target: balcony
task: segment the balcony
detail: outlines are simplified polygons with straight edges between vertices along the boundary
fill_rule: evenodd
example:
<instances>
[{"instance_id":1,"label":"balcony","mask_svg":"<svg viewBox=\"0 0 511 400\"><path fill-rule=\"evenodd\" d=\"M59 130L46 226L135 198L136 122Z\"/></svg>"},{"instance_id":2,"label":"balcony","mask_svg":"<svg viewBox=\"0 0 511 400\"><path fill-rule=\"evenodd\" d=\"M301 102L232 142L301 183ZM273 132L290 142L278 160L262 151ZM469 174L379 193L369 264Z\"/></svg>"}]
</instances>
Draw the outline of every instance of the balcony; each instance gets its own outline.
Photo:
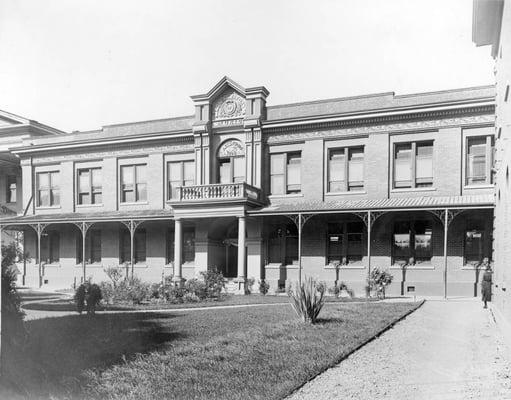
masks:
<instances>
[{"instance_id":1,"label":"balcony","mask_svg":"<svg viewBox=\"0 0 511 400\"><path fill-rule=\"evenodd\" d=\"M261 190L246 183L242 182L240 183L218 184L187 186L178 187L176 197L170 200L170 202L174 208L184 205L226 203L242 203L254 206L261 206L264 202L262 198Z\"/></svg>"}]
</instances>

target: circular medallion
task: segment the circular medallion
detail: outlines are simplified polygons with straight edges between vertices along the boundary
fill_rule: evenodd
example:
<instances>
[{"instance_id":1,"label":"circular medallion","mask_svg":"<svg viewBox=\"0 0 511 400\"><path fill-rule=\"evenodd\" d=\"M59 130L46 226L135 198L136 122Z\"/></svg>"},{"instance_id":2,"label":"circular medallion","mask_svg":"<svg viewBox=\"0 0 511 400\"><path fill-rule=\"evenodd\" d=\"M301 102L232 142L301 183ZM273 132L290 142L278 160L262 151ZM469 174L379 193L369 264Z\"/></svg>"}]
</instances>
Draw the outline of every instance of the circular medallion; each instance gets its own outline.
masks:
<instances>
[{"instance_id":1,"label":"circular medallion","mask_svg":"<svg viewBox=\"0 0 511 400\"><path fill-rule=\"evenodd\" d=\"M237 107L237 102L231 99L228 99L223 103L222 108L223 113L227 116L232 116L236 113Z\"/></svg>"}]
</instances>

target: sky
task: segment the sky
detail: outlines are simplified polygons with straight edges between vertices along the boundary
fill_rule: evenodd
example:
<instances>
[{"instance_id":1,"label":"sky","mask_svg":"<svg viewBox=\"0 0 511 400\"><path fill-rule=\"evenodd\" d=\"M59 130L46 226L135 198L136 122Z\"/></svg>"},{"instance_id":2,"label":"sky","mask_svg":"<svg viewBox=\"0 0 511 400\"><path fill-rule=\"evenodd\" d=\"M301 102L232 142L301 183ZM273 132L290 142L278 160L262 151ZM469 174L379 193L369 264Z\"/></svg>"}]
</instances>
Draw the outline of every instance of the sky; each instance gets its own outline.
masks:
<instances>
[{"instance_id":1,"label":"sky","mask_svg":"<svg viewBox=\"0 0 511 400\"><path fill-rule=\"evenodd\" d=\"M471 39L472 0L192 0L0 0L0 109L67 131L97 129L105 125L194 114L191 95L205 93L226 75L245 87L264 86L271 92L266 103L273 105L391 91L402 94L493 84L494 80L492 60L489 47L476 48Z\"/></svg>"}]
</instances>

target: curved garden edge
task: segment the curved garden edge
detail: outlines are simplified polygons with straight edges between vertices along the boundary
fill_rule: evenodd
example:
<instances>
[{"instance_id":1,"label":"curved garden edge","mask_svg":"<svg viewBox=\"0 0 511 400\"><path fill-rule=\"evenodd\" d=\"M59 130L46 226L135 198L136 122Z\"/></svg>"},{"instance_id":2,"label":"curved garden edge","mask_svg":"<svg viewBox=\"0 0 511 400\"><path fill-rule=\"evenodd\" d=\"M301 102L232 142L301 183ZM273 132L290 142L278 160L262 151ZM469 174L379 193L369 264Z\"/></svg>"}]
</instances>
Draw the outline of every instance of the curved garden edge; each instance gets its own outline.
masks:
<instances>
[{"instance_id":1,"label":"curved garden edge","mask_svg":"<svg viewBox=\"0 0 511 400\"><path fill-rule=\"evenodd\" d=\"M423 299L423 300L418 303L416 307L406 312L401 316L397 319L393 321L388 324L378 332L361 343L346 354L343 355L334 360L328 365L323 369L309 379L293 389L283 396L283 400L289 398L299 391L303 387L314 379L328 370L334 367L346 359L366 345L373 341L389 330L394 326L406 318L411 314L419 309L427 301Z\"/></svg>"}]
</instances>

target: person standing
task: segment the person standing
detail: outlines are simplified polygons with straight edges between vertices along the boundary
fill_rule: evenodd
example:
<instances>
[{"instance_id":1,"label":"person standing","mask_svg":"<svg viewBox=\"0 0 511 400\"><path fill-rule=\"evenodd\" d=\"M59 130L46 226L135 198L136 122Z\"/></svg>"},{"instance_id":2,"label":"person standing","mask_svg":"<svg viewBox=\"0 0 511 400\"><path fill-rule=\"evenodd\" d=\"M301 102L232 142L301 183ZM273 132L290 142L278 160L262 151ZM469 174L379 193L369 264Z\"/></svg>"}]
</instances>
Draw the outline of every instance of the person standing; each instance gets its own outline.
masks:
<instances>
[{"instance_id":1,"label":"person standing","mask_svg":"<svg viewBox=\"0 0 511 400\"><path fill-rule=\"evenodd\" d=\"M487 302L492 300L491 299L492 274L491 266L488 264L482 278L481 289L482 287L482 300L484 303L484 308L487 308Z\"/></svg>"}]
</instances>

